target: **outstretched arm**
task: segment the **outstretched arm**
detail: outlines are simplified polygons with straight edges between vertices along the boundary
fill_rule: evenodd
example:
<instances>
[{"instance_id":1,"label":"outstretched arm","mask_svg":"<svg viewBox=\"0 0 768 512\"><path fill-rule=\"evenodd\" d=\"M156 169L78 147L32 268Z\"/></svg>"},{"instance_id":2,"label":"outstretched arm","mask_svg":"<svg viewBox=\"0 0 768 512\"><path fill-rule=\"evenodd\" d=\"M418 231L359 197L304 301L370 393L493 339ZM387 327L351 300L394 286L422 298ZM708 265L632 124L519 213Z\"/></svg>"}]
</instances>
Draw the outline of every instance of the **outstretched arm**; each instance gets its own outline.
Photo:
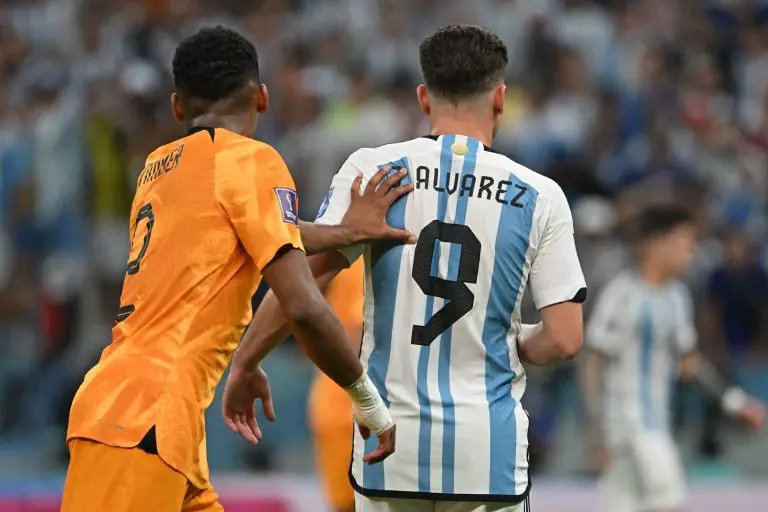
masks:
<instances>
[{"instance_id":1,"label":"outstretched arm","mask_svg":"<svg viewBox=\"0 0 768 512\"><path fill-rule=\"evenodd\" d=\"M266 295L256 311L251 322L252 328L246 332L233 358L232 365L233 370L250 372L256 370L265 357L275 348L289 337L291 331L289 323L274 292L270 290ZM307 261L319 289L322 293L339 272L348 266L346 258L336 251L328 252L310 257Z\"/></svg>"},{"instance_id":2,"label":"outstretched arm","mask_svg":"<svg viewBox=\"0 0 768 512\"><path fill-rule=\"evenodd\" d=\"M390 167L383 167L368 182L361 195L362 176L358 176L352 181L349 207L339 225L323 225L306 222L300 222L302 241L308 255L381 240L394 240L406 243L415 243L415 235L406 231L390 227L386 221L386 214L389 208L395 201L413 190L413 185L397 185L407 172L404 168L387 177Z\"/></svg>"},{"instance_id":3,"label":"outstretched arm","mask_svg":"<svg viewBox=\"0 0 768 512\"><path fill-rule=\"evenodd\" d=\"M394 427L388 411L372 382L364 372L340 322L318 289L302 249L297 217L297 199L292 178L279 154L269 146L259 145L254 148L254 157L245 162L259 162L259 165L221 166L216 169L215 193L219 202L234 228L241 243L270 286L302 348L318 367L348 392L359 413L358 419L378 435L380 447L365 459L371 462L381 461L394 451ZM230 374L224 398L238 398L228 401L225 407L225 421L229 427L252 442L257 442L261 434L255 419L254 399L269 391L264 379L235 379L235 385L231 386L238 372Z\"/></svg>"},{"instance_id":4,"label":"outstretched arm","mask_svg":"<svg viewBox=\"0 0 768 512\"><path fill-rule=\"evenodd\" d=\"M722 375L713 364L695 350L682 357L679 366L679 374L681 379L695 382L704 392L719 400L722 408L727 414L742 421L755 430L762 428L765 420L765 406L755 399L747 395L745 391L739 387L731 385Z\"/></svg>"},{"instance_id":5,"label":"outstretched arm","mask_svg":"<svg viewBox=\"0 0 768 512\"><path fill-rule=\"evenodd\" d=\"M257 362L285 337L287 325L295 335L301 348L317 367L348 392L354 404L358 421L377 435L380 445L375 451L366 455L363 460L369 463L379 462L395 451L395 431L390 415L377 390L363 370L355 351L338 319L318 290L303 252L291 248L264 269L263 274L272 289L257 313L266 328L262 330L262 323L256 324L237 352L225 388L223 403L223 417L229 428L253 443L259 442L261 432L255 417L254 400L264 398L266 416L274 418L268 383ZM345 262L335 265L331 263L323 274L328 283L339 271L347 266Z\"/></svg>"}]
</instances>

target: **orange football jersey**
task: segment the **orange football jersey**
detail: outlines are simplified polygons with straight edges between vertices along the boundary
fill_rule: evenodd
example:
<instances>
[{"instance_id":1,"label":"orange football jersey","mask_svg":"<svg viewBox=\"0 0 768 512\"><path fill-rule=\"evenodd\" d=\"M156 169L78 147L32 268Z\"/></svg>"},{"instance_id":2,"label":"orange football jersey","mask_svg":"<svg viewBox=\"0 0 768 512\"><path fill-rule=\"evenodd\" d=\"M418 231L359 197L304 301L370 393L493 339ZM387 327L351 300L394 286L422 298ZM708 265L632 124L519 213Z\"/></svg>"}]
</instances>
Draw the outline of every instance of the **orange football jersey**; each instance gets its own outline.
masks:
<instances>
[{"instance_id":1,"label":"orange football jersey","mask_svg":"<svg viewBox=\"0 0 768 512\"><path fill-rule=\"evenodd\" d=\"M281 156L272 147L222 129L200 128L192 130L187 137L153 151L138 179L138 186L132 207L130 225L132 240L120 308L112 333L112 343L103 352L99 363L89 371L72 404L67 439L84 438L119 447L135 447L154 425L159 455L169 465L186 476L192 485L203 489L209 482L205 443L204 412L213 399L214 391L251 316L251 298L261 280L261 271L285 246L303 249L298 228L298 205L293 180Z\"/></svg>"},{"instance_id":2,"label":"orange football jersey","mask_svg":"<svg viewBox=\"0 0 768 512\"><path fill-rule=\"evenodd\" d=\"M340 273L329 285L324 294L326 299L334 310L341 321L349 338L358 343L362 334L364 291L364 268L362 258L349 268ZM314 429L319 430L330 427L339 427L351 430L351 401L347 393L323 373L318 372L312 387L310 396L309 417L311 425Z\"/></svg>"}]
</instances>

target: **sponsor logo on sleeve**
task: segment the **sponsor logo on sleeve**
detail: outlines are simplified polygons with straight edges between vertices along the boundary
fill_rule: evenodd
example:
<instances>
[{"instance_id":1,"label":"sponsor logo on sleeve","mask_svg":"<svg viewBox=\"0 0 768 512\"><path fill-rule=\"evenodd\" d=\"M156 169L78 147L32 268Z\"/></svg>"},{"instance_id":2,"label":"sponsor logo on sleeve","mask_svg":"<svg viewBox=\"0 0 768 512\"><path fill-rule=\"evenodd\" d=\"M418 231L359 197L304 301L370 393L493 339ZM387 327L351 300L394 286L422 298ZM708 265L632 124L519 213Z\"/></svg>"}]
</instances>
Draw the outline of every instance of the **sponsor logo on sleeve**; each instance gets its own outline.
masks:
<instances>
[{"instance_id":1,"label":"sponsor logo on sleeve","mask_svg":"<svg viewBox=\"0 0 768 512\"><path fill-rule=\"evenodd\" d=\"M288 188L277 187L274 189L278 198L281 210L283 221L294 225L298 226L298 197L296 191Z\"/></svg>"}]
</instances>

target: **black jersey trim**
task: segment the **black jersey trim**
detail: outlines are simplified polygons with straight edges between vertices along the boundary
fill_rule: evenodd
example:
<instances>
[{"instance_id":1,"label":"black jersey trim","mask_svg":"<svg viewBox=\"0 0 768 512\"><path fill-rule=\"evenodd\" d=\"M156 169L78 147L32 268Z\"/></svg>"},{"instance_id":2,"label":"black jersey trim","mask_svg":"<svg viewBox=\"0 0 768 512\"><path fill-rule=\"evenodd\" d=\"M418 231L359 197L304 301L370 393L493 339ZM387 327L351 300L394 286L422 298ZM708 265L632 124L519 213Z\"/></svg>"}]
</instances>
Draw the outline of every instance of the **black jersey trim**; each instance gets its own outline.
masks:
<instances>
[{"instance_id":1,"label":"black jersey trim","mask_svg":"<svg viewBox=\"0 0 768 512\"><path fill-rule=\"evenodd\" d=\"M587 299L588 295L588 291L586 287L581 287L583 288L579 289L572 299L571 298L570 302L579 303L584 303Z\"/></svg>"},{"instance_id":2,"label":"black jersey trim","mask_svg":"<svg viewBox=\"0 0 768 512\"><path fill-rule=\"evenodd\" d=\"M368 489L358 484L353 476L354 452L354 433L355 423L353 422L352 446L348 476L349 481L354 491L366 497L373 498L412 499L434 501L461 502L479 502L506 503L512 505L518 504L524 501L528 502L532 483L530 471L530 461L527 473L527 486L523 493L518 495L482 494L455 494L441 493ZM529 450L525 459L530 460ZM527 411L523 409L527 417ZM387 461L379 463L383 464Z\"/></svg>"},{"instance_id":3,"label":"black jersey trim","mask_svg":"<svg viewBox=\"0 0 768 512\"><path fill-rule=\"evenodd\" d=\"M216 140L215 139L215 128L210 126L193 126L188 130L187 135L188 136L204 131L208 132L209 136L210 136L212 141Z\"/></svg>"},{"instance_id":4,"label":"black jersey trim","mask_svg":"<svg viewBox=\"0 0 768 512\"><path fill-rule=\"evenodd\" d=\"M355 491L364 496L372 498L409 499L435 501L458 502L480 502L507 503L512 505L521 503L528 498L531 487L530 471L528 478L528 484L523 494L515 495L483 494L456 494L389 490L371 489L365 488L358 484L352 474L351 466L350 465L349 476L349 481Z\"/></svg>"}]
</instances>

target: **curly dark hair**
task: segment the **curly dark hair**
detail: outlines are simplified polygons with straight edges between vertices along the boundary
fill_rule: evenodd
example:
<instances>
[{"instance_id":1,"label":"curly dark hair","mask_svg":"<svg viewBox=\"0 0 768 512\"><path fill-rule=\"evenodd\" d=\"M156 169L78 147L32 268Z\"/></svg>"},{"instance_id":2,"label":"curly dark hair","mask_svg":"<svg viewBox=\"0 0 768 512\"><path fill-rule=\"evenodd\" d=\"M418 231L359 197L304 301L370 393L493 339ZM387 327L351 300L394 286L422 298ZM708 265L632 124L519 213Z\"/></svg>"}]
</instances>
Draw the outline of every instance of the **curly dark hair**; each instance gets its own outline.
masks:
<instances>
[{"instance_id":1,"label":"curly dark hair","mask_svg":"<svg viewBox=\"0 0 768 512\"><path fill-rule=\"evenodd\" d=\"M458 102L483 92L487 92L502 81L508 61L507 48L500 38L488 30L473 25L449 25L442 28L424 40L420 47L420 62L426 86L434 93L453 102Z\"/></svg>"},{"instance_id":2,"label":"curly dark hair","mask_svg":"<svg viewBox=\"0 0 768 512\"><path fill-rule=\"evenodd\" d=\"M173 62L173 76L177 91L191 98L213 102L226 98L241 89L251 81L259 82L259 69L257 52L253 44L236 31L220 26L210 28L205 28L181 42L176 50Z\"/></svg>"}]
</instances>

